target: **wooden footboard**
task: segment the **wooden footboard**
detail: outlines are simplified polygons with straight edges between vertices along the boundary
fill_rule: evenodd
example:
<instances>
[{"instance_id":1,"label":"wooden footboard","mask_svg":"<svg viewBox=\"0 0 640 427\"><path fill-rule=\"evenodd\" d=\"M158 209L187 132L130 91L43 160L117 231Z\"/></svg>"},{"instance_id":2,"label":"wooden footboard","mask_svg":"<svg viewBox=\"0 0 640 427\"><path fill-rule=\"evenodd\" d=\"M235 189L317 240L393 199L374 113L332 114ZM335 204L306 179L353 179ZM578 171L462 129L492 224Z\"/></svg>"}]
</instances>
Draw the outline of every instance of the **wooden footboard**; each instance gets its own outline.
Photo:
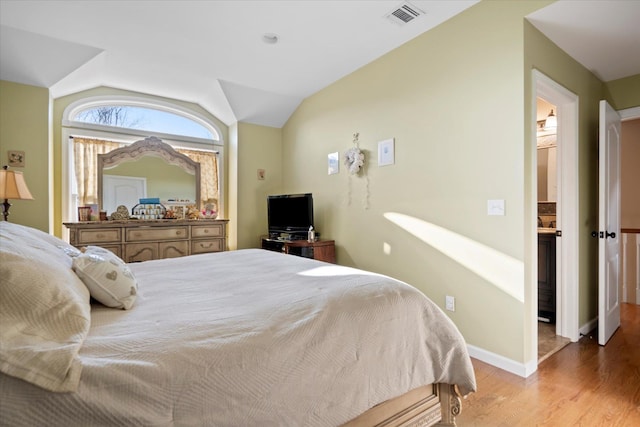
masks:
<instances>
[{"instance_id":1,"label":"wooden footboard","mask_svg":"<svg viewBox=\"0 0 640 427\"><path fill-rule=\"evenodd\" d=\"M456 426L455 417L461 412L461 400L453 385L445 384L433 384L412 390L399 397L386 401L374 407L347 423L342 427L371 427L376 426L383 427L418 427L441 426Z\"/></svg>"}]
</instances>

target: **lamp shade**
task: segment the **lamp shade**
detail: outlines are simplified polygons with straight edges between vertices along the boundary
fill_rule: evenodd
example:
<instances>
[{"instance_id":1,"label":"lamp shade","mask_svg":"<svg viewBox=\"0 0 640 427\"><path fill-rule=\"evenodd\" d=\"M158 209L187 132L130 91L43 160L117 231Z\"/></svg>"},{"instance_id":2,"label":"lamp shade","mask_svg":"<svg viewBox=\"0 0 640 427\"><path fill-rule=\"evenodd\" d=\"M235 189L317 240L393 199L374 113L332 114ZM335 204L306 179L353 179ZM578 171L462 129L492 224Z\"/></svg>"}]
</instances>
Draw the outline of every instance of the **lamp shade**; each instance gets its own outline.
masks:
<instances>
[{"instance_id":1,"label":"lamp shade","mask_svg":"<svg viewBox=\"0 0 640 427\"><path fill-rule=\"evenodd\" d=\"M22 172L15 171L4 169L0 169L0 199L19 199L34 200L25 182Z\"/></svg>"}]
</instances>

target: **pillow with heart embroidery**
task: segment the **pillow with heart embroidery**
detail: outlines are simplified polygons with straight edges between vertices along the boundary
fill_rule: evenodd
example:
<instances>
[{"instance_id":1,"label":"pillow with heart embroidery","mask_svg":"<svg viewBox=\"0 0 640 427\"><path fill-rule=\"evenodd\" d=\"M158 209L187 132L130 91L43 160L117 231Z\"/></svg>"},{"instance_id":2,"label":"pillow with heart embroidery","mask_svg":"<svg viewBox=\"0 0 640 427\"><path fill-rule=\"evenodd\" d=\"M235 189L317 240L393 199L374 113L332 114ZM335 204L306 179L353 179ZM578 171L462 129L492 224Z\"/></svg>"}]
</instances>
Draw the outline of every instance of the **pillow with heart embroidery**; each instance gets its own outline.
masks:
<instances>
[{"instance_id":1,"label":"pillow with heart embroidery","mask_svg":"<svg viewBox=\"0 0 640 427\"><path fill-rule=\"evenodd\" d=\"M114 308L130 309L135 301L138 287L136 279L125 262L112 252L106 249L95 246L89 246L83 249L83 253L73 259L73 269L89 290L91 297L106 306Z\"/></svg>"}]
</instances>

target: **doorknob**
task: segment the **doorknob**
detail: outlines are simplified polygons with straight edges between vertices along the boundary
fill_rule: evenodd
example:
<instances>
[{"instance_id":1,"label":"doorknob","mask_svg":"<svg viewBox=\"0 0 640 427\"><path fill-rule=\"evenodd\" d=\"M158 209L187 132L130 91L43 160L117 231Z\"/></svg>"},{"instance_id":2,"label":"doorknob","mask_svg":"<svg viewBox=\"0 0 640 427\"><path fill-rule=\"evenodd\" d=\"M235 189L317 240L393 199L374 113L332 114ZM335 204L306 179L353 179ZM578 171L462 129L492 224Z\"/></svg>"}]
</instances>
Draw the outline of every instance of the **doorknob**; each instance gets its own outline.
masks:
<instances>
[{"instance_id":1,"label":"doorknob","mask_svg":"<svg viewBox=\"0 0 640 427\"><path fill-rule=\"evenodd\" d=\"M613 232L604 231L606 232L599 231L601 232L593 231L592 230L591 235L592 237L597 238L597 237L602 238L608 238L610 237L615 239L616 235L616 234L617 233Z\"/></svg>"}]
</instances>

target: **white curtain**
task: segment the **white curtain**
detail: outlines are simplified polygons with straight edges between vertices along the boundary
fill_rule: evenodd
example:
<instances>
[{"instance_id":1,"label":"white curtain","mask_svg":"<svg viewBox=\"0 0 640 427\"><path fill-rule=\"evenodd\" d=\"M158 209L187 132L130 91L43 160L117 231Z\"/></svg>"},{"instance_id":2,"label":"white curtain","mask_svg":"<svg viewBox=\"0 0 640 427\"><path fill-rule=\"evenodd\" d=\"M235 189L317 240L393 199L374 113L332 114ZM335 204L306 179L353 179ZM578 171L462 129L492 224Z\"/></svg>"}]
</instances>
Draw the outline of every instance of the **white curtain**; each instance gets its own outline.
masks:
<instances>
[{"instance_id":1,"label":"white curtain","mask_svg":"<svg viewBox=\"0 0 640 427\"><path fill-rule=\"evenodd\" d=\"M103 154L125 145L117 142L96 139L73 137L74 165L77 188L77 198L78 206L84 206L98 203L97 180L97 158L98 154Z\"/></svg>"},{"instance_id":2,"label":"white curtain","mask_svg":"<svg viewBox=\"0 0 640 427\"><path fill-rule=\"evenodd\" d=\"M216 152L212 152L184 149L176 149L178 152L187 156L193 160L200 163L201 183L200 194L201 192L201 204L203 205L207 203L215 203L216 207L218 206L218 161Z\"/></svg>"}]
</instances>

